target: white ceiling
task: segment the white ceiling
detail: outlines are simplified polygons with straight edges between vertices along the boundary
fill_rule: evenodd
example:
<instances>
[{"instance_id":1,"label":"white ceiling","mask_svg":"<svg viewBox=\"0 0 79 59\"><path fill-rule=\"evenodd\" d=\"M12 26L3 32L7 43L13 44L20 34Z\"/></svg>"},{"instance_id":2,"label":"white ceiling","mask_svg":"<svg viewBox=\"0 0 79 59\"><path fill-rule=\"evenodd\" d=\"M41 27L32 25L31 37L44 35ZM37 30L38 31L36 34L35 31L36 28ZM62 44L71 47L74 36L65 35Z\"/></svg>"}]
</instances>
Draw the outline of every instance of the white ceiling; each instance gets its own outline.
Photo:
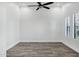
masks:
<instances>
[{"instance_id":1,"label":"white ceiling","mask_svg":"<svg viewBox=\"0 0 79 59\"><path fill-rule=\"evenodd\" d=\"M74 13L74 11L78 11L79 10L79 2L54 2L53 4L47 6L50 7L50 10L44 9L44 8L41 8L38 12L40 13L41 10L43 12L45 11L45 14L47 11L51 11L54 10L55 8L62 8L63 10L66 10L64 12L66 12L67 13L68 12L69 13L72 11ZM17 5L19 7L21 6L21 7L25 7L36 12L36 9L37 7L28 7L28 5L38 5L37 2L14 2L14 3L12 2L13 4ZM41 3L46 3L46 2L41 2ZM66 11L67 11L67 12Z\"/></svg>"},{"instance_id":2,"label":"white ceiling","mask_svg":"<svg viewBox=\"0 0 79 59\"><path fill-rule=\"evenodd\" d=\"M29 5L38 5L37 2L15 2L13 3L19 6L26 7ZM55 2L52 4L47 6L54 7L61 7L65 4L68 4L68 2ZM48 2L41 2L43 4ZM70 3L70 2L69 1L69 3Z\"/></svg>"}]
</instances>

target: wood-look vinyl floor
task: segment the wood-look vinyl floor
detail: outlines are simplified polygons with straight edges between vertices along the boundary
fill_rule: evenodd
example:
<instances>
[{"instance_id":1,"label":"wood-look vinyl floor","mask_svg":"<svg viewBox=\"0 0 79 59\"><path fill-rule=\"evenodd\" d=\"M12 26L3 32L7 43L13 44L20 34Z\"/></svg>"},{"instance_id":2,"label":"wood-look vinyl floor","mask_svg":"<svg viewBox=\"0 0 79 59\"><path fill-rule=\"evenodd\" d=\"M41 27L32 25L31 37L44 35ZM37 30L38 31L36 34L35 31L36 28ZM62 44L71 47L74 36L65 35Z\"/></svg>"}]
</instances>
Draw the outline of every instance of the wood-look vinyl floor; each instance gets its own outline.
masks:
<instances>
[{"instance_id":1,"label":"wood-look vinyl floor","mask_svg":"<svg viewBox=\"0 0 79 59\"><path fill-rule=\"evenodd\" d=\"M7 51L7 57L78 57L79 55L79 53L76 52L62 43L60 42L22 42L18 43L18 44Z\"/></svg>"}]
</instances>

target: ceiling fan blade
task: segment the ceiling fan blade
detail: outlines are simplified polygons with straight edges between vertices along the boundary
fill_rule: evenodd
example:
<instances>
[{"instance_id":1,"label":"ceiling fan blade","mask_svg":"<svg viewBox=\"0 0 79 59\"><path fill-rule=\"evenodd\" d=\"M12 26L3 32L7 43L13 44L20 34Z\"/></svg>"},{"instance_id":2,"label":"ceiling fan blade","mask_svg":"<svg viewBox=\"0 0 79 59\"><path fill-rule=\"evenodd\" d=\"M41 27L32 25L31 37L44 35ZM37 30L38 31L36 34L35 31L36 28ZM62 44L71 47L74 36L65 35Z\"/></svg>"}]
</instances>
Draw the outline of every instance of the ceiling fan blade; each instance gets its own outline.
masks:
<instances>
[{"instance_id":1,"label":"ceiling fan blade","mask_svg":"<svg viewBox=\"0 0 79 59\"><path fill-rule=\"evenodd\" d=\"M44 4L42 5L49 5L55 3L53 2L49 2Z\"/></svg>"},{"instance_id":2,"label":"ceiling fan blade","mask_svg":"<svg viewBox=\"0 0 79 59\"><path fill-rule=\"evenodd\" d=\"M40 5L42 5L41 2L36 2Z\"/></svg>"},{"instance_id":3,"label":"ceiling fan blade","mask_svg":"<svg viewBox=\"0 0 79 59\"><path fill-rule=\"evenodd\" d=\"M39 6L38 8L35 10L39 10Z\"/></svg>"},{"instance_id":4,"label":"ceiling fan blade","mask_svg":"<svg viewBox=\"0 0 79 59\"><path fill-rule=\"evenodd\" d=\"M44 6L43 5L44 8L49 9L51 8Z\"/></svg>"}]
</instances>

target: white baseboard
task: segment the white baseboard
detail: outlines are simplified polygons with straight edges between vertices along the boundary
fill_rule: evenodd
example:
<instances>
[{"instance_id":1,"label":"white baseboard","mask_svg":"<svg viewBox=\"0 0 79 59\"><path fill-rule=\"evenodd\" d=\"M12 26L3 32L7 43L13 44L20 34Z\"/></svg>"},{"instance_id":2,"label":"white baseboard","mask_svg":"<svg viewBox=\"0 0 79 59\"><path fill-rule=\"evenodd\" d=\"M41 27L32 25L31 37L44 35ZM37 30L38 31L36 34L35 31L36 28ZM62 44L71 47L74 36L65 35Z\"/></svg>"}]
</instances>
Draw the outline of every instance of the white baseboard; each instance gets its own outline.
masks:
<instances>
[{"instance_id":1,"label":"white baseboard","mask_svg":"<svg viewBox=\"0 0 79 59\"><path fill-rule=\"evenodd\" d=\"M79 49L75 48L72 46L64 42L61 42L64 44L75 51L79 53Z\"/></svg>"},{"instance_id":2,"label":"white baseboard","mask_svg":"<svg viewBox=\"0 0 79 59\"><path fill-rule=\"evenodd\" d=\"M41 39L43 40L22 40L19 42L62 42L58 40L51 40L47 39L49 40L45 40Z\"/></svg>"},{"instance_id":3,"label":"white baseboard","mask_svg":"<svg viewBox=\"0 0 79 59\"><path fill-rule=\"evenodd\" d=\"M7 48L7 50L11 48L20 42L21 41L17 41L17 42L11 45Z\"/></svg>"}]
</instances>

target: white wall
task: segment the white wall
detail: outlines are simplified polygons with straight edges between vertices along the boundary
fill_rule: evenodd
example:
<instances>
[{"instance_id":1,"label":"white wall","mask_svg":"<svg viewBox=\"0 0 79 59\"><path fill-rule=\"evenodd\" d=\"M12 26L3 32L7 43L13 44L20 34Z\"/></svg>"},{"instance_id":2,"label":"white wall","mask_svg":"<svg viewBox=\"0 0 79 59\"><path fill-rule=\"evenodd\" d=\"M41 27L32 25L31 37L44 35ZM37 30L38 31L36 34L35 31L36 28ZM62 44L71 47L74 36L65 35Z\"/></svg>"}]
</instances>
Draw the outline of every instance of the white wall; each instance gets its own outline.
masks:
<instances>
[{"instance_id":1,"label":"white wall","mask_svg":"<svg viewBox=\"0 0 79 59\"><path fill-rule=\"evenodd\" d=\"M20 42L19 37L19 10L17 6L9 3L0 3L0 57L2 57L6 56L6 50L12 47L19 42Z\"/></svg>"},{"instance_id":2,"label":"white wall","mask_svg":"<svg viewBox=\"0 0 79 59\"><path fill-rule=\"evenodd\" d=\"M74 13L75 13L79 12L79 3L75 3L68 6L69 5L66 5L64 7L64 15L65 17L69 16L71 21L74 21L72 19L74 18L72 17ZM73 39L73 37L72 36L68 37L65 36L63 32L64 37L61 38L63 38L62 41L62 42L71 48L78 52L79 52L79 39ZM64 27L64 21L62 19L63 24L62 22L63 26L62 24L63 30L64 31L65 30ZM64 20L65 20L65 19L64 18Z\"/></svg>"},{"instance_id":3,"label":"white wall","mask_svg":"<svg viewBox=\"0 0 79 59\"><path fill-rule=\"evenodd\" d=\"M28 8L22 8L20 9L21 13L20 29L20 37L22 42L57 42L61 41L60 29L61 29L60 25L60 21L58 21L62 19L61 18L60 13L62 16L62 13L60 11L62 10L59 8L56 9L55 7L56 11L52 9L54 12L50 11L52 10L41 9L38 11L34 10L36 9L31 9L27 7ZM58 18L56 17L59 16Z\"/></svg>"},{"instance_id":4,"label":"white wall","mask_svg":"<svg viewBox=\"0 0 79 59\"><path fill-rule=\"evenodd\" d=\"M48 38L48 34L47 29L48 31L47 27L49 25L45 22L47 22L47 18L46 21L43 17L43 20L41 16L42 14L38 12L33 12L33 11L29 9L29 10L25 8L22 8L21 11L21 15L20 28L21 29L20 32L21 41L28 42L30 42L35 41L33 42L38 41L46 41ZM27 11L22 11L25 10ZM46 17L48 17L47 15ZM39 16L39 17L38 18L38 16Z\"/></svg>"},{"instance_id":5,"label":"white wall","mask_svg":"<svg viewBox=\"0 0 79 59\"><path fill-rule=\"evenodd\" d=\"M7 43L7 49L8 49L15 45L20 41L19 38L19 10L17 6L11 3L7 3L6 12L7 26L7 40L6 45Z\"/></svg>"},{"instance_id":6,"label":"white wall","mask_svg":"<svg viewBox=\"0 0 79 59\"><path fill-rule=\"evenodd\" d=\"M5 13L6 13L4 5L1 3L0 4L0 57L2 57L6 56L6 17Z\"/></svg>"}]
</instances>

